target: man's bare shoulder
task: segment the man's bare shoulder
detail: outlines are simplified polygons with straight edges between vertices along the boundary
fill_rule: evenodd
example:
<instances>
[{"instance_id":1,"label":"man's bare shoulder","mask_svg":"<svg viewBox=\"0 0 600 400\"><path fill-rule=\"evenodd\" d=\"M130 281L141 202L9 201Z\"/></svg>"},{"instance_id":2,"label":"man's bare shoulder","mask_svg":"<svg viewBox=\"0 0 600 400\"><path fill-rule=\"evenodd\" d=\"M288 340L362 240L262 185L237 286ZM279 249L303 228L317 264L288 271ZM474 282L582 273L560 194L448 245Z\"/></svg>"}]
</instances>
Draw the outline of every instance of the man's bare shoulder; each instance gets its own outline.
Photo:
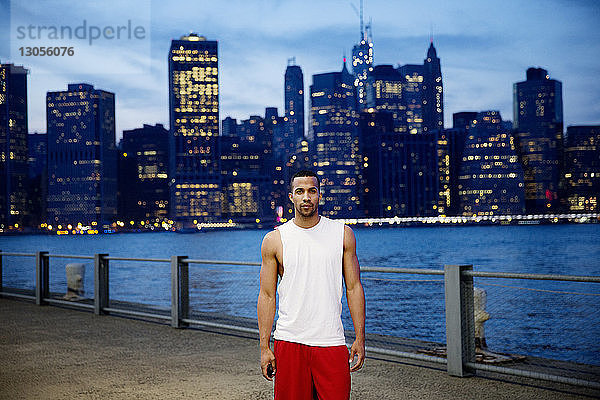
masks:
<instances>
[{"instance_id":1,"label":"man's bare shoulder","mask_svg":"<svg viewBox=\"0 0 600 400\"><path fill-rule=\"evenodd\" d=\"M263 239L262 243L262 247L263 251L271 252L275 252L281 245L281 237L280 233L278 229L274 229L266 234Z\"/></svg>"},{"instance_id":2,"label":"man's bare shoulder","mask_svg":"<svg viewBox=\"0 0 600 400\"><path fill-rule=\"evenodd\" d=\"M355 241L355 236L353 231L348 225L344 225L344 245L348 245L355 244L356 240Z\"/></svg>"}]
</instances>

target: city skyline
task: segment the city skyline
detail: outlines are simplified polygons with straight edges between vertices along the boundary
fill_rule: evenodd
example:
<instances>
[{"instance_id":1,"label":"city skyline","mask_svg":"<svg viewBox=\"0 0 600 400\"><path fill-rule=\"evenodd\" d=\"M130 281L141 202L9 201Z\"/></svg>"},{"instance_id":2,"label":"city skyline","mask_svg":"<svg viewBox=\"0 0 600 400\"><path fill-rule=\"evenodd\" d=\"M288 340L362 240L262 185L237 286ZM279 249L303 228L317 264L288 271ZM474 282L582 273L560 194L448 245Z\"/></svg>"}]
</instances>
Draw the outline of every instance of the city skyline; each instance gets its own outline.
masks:
<instances>
[{"instance_id":1,"label":"city skyline","mask_svg":"<svg viewBox=\"0 0 600 400\"><path fill-rule=\"evenodd\" d=\"M241 119L260 113L269 105L283 110L283 74L289 57L295 56L304 73L306 87L310 86L314 74L338 70L343 54L350 58L352 46L360 40L359 19L348 2L307 3L292 2L281 4L274 2L249 3L235 2L228 9L206 4L188 5L189 12L176 14L177 6L146 2L152 13L151 27L150 71L145 74L117 74L109 68L106 74L65 73L52 68L47 58L31 57L28 64L9 56L10 45L0 43L0 60L24 65L29 71L29 131L45 132L45 93L65 87L66 83L87 82L115 93L117 116L117 138L121 137L123 130L137 128L145 124L161 123L169 127L167 64L168 48L172 40L191 30L219 42L220 116ZM375 65L420 63L425 57L431 33L440 58L444 82L445 127L450 128L453 112L495 109L508 116L512 109L512 83L524 80L527 67L538 66L548 70L550 77L563 82L565 126L597 124L600 113L600 83L588 78L599 74L600 30L593 22L600 13L600 7L592 2L553 2L543 5L507 3L500 12L475 2L459 7L433 2L423 5L386 4L380 1L365 1L365 20L372 18ZM70 20L74 26L90 9L80 7ZM398 21L397 15L409 16ZM5 10L8 2L2 1Z\"/></svg>"}]
</instances>

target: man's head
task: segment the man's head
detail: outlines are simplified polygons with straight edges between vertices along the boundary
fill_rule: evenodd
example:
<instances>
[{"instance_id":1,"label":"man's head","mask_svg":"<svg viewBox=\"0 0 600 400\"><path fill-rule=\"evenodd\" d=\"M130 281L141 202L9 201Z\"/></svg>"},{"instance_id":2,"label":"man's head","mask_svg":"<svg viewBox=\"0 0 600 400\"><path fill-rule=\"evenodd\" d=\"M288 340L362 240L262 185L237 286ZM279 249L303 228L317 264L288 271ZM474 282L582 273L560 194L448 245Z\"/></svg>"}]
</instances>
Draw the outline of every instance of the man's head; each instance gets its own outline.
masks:
<instances>
[{"instance_id":1,"label":"man's head","mask_svg":"<svg viewBox=\"0 0 600 400\"><path fill-rule=\"evenodd\" d=\"M317 176L313 171L303 170L294 174L290 183L290 188L291 192L289 194L290 201L294 204L296 215L300 215L304 217L311 217L317 213L318 215L318 205L321 198L319 180Z\"/></svg>"}]
</instances>

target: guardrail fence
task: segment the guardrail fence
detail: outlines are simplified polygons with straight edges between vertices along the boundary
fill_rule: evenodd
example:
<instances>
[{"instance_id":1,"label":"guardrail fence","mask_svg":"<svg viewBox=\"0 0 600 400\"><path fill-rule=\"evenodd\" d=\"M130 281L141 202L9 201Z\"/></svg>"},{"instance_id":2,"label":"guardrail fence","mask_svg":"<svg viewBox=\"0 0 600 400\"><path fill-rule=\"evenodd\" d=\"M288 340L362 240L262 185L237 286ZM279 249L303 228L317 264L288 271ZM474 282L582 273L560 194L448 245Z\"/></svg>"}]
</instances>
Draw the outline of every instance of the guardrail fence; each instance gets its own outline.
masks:
<instances>
[{"instance_id":1,"label":"guardrail fence","mask_svg":"<svg viewBox=\"0 0 600 400\"><path fill-rule=\"evenodd\" d=\"M480 370L528 377L600 389L600 276L545 275L474 271L472 265L445 265L443 270L371 267L363 265L361 272L367 298L367 352L403 357L448 365L447 372L455 376L467 376ZM0 295L33 300L37 305L56 304L89 310L97 314L117 314L165 321L177 329L192 325L234 330L258 336L255 311L259 283L258 272L259 263L192 259L182 256L161 259L114 257L102 253L91 256L50 254L44 251L33 253L0 252ZM68 289L63 267L66 261L84 262L94 270L86 269L82 284L85 295L74 299L62 296L61 289ZM345 306L343 316L345 327L352 326ZM548 326L549 316L562 323ZM350 341L353 332L347 332Z\"/></svg>"}]
</instances>

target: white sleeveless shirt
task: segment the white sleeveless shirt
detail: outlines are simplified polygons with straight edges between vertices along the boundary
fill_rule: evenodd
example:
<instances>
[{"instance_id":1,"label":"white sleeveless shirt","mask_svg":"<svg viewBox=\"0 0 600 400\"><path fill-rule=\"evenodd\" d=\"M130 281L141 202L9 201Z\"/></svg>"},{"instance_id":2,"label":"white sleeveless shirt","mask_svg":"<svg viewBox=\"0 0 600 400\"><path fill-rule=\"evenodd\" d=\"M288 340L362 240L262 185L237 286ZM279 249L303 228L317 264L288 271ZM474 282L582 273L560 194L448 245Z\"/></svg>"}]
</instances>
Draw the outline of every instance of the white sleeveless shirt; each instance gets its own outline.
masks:
<instances>
[{"instance_id":1,"label":"white sleeveless shirt","mask_svg":"<svg viewBox=\"0 0 600 400\"><path fill-rule=\"evenodd\" d=\"M307 229L297 226L292 220L278 227L283 245L283 264L284 272L278 288L279 298L278 318L274 335L275 339L299 343L312 346L336 346L345 344L344 331L341 318L343 240L344 236L344 224L321 216L316 226Z\"/></svg>"}]
</instances>

